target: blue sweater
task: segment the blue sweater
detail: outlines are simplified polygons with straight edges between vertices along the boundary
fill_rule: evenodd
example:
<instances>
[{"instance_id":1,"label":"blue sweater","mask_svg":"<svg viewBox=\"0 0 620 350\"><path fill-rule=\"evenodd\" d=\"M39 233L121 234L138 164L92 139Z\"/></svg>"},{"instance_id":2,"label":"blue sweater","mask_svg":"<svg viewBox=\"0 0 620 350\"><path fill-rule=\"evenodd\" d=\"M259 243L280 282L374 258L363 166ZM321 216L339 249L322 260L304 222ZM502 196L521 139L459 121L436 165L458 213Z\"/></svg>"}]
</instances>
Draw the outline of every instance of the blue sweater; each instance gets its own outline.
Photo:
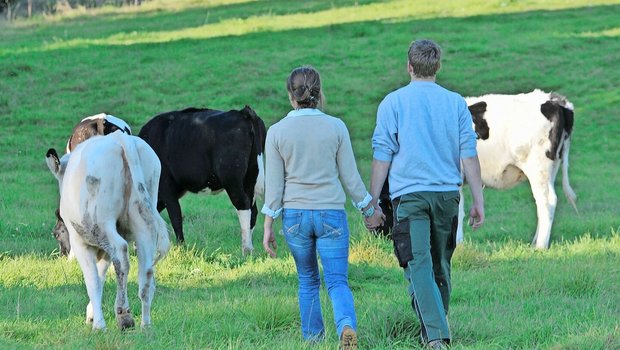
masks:
<instances>
[{"instance_id":1,"label":"blue sweater","mask_svg":"<svg viewBox=\"0 0 620 350\"><path fill-rule=\"evenodd\" d=\"M391 163L389 171L390 195L392 199L408 193L427 191L436 191L440 192L458 190L462 183L460 159L476 156L476 137L472 125L472 117L462 96L446 89L433 82L415 81L387 95L378 107L376 127L373 136L372 143L375 159Z\"/></svg>"}]
</instances>

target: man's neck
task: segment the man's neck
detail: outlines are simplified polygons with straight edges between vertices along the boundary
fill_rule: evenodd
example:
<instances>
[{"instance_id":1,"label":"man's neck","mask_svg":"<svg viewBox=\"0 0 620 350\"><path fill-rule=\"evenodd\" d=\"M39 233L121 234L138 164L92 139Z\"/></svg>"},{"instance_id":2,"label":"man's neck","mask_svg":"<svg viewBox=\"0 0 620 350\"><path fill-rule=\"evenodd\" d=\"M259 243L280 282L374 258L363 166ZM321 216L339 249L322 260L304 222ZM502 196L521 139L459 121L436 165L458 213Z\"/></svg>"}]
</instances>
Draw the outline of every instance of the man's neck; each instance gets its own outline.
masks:
<instances>
[{"instance_id":1,"label":"man's neck","mask_svg":"<svg viewBox=\"0 0 620 350\"><path fill-rule=\"evenodd\" d=\"M423 77L411 76L411 82L435 82L436 79L435 76L431 77Z\"/></svg>"}]
</instances>

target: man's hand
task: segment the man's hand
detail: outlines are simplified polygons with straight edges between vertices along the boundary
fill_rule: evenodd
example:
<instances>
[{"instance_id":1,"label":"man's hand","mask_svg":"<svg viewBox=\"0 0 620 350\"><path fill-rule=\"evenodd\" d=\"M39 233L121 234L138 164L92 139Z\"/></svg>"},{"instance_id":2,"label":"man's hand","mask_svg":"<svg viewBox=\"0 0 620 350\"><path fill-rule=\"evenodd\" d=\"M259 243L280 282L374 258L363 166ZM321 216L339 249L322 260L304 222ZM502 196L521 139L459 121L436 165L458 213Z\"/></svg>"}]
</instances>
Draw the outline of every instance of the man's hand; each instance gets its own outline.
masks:
<instances>
[{"instance_id":1,"label":"man's hand","mask_svg":"<svg viewBox=\"0 0 620 350\"><path fill-rule=\"evenodd\" d=\"M376 206L373 215L369 217L364 218L366 228L369 230L373 230L377 228L378 226L382 225L385 219L385 216L379 206Z\"/></svg>"},{"instance_id":2,"label":"man's hand","mask_svg":"<svg viewBox=\"0 0 620 350\"><path fill-rule=\"evenodd\" d=\"M470 211L469 225L471 226L474 231L481 227L484 222L485 219L484 206L477 203L474 203Z\"/></svg>"}]
</instances>

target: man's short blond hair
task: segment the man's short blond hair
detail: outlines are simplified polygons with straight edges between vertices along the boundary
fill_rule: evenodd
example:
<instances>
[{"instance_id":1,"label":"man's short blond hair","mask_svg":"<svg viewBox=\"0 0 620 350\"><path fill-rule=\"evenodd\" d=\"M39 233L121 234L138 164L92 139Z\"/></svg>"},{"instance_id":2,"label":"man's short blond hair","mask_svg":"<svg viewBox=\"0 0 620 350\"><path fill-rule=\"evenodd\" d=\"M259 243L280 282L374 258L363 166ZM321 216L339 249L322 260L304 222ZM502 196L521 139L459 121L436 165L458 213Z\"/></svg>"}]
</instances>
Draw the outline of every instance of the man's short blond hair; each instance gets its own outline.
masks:
<instances>
[{"instance_id":1,"label":"man's short blond hair","mask_svg":"<svg viewBox=\"0 0 620 350\"><path fill-rule=\"evenodd\" d=\"M408 53L409 62L412 66L414 75L421 78L427 78L434 77L439 69L441 57L441 49L439 45L429 40L423 39L421 40L417 40L411 43Z\"/></svg>"}]
</instances>

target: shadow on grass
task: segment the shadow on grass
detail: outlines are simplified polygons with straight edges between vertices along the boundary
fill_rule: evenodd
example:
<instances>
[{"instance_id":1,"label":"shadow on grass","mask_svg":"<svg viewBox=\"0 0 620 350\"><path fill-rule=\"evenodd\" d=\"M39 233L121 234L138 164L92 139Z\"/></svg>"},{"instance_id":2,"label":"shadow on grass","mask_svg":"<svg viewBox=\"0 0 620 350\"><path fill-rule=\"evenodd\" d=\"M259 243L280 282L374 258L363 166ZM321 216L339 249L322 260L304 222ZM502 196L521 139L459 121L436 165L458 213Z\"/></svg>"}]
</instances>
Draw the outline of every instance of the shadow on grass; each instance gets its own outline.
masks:
<instances>
[{"instance_id":1,"label":"shadow on grass","mask_svg":"<svg viewBox=\"0 0 620 350\"><path fill-rule=\"evenodd\" d=\"M101 30L106 27L97 25L98 19L94 21L92 35L88 35L89 28L84 28L81 22L77 28L78 37L69 34L67 26L63 26L63 34L52 37L51 41L40 47L21 48L16 51L5 50L4 54L13 54L31 51L45 51L93 45L128 45L160 43L192 39L210 39L218 37L237 36L257 33L319 28L354 23L364 23L370 21L398 19L408 21L417 17L435 17L433 10L420 16L414 7L396 3L374 3L355 5L341 3L339 7L322 3L312 3L311 7L302 2L296 2L297 6L290 6L280 3L275 12L272 3L249 3L230 5L219 7L225 15L213 23L209 22L208 18L196 11L186 11L181 14L158 13L149 18L132 17L125 21L131 28L124 27L123 22L116 19L108 23L104 19L101 23L114 30L106 34ZM563 11L589 11L593 8L579 8L570 10L542 10L511 13L512 16L528 16L534 12L553 13ZM239 11L245 14L241 17L228 17L227 15ZM480 15L472 14L470 18L503 15ZM453 16L466 17L457 11ZM602 27L601 32L609 31L609 27ZM155 30L158 28L166 28L166 30ZM442 20L441 16L433 19ZM584 34L592 33L591 29ZM195 26L187 26L188 22ZM578 36L584 33L574 33ZM187 16L186 20L179 20Z\"/></svg>"},{"instance_id":2,"label":"shadow on grass","mask_svg":"<svg viewBox=\"0 0 620 350\"><path fill-rule=\"evenodd\" d=\"M40 32L33 29L39 26L45 26L46 41L93 38L100 38L120 33L128 33L137 32L146 33L159 30L174 31L232 20L242 21L249 18L267 15L272 16L284 16L295 13L323 11L333 9L376 2L378 0L344 0L336 2L316 1L302 1L263 0L238 3L188 7L184 7L177 10L173 9L147 9L134 12L117 12L85 15L72 17L53 22L39 21L29 24L25 22L14 28L9 27L5 29L16 32L20 30L28 32L30 36L39 37Z\"/></svg>"}]
</instances>

